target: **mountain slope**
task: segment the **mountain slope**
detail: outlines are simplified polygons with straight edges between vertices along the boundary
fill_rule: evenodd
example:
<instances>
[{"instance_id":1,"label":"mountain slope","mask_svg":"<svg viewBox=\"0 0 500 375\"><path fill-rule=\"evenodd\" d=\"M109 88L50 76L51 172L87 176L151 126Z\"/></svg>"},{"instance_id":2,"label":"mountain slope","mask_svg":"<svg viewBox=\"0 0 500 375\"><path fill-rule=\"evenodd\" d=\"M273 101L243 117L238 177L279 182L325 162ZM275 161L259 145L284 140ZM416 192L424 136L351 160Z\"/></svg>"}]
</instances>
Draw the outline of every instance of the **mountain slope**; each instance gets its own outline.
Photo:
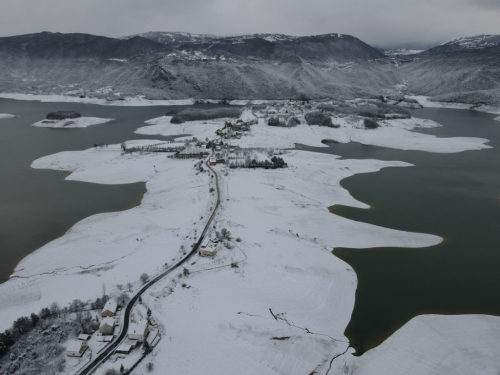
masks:
<instances>
[{"instance_id":1,"label":"mountain slope","mask_svg":"<svg viewBox=\"0 0 500 375\"><path fill-rule=\"evenodd\" d=\"M500 102L500 36L483 35L475 37L459 38L430 49L420 54L410 62L400 66L408 83L408 90L416 94L433 96L436 100L477 104L482 103L499 106Z\"/></svg>"},{"instance_id":2,"label":"mountain slope","mask_svg":"<svg viewBox=\"0 0 500 375\"><path fill-rule=\"evenodd\" d=\"M151 33L120 39L81 34L40 33L0 39L0 92L20 92L87 95L101 97L113 97L112 92L120 92L122 96L144 95L152 99L209 98L220 99L266 99L313 98L340 95L352 97L378 95L382 89L393 86L401 80L398 69L381 52L352 36L332 34L304 37L295 37L278 34L262 34L220 38L180 33Z\"/></svg>"}]
</instances>

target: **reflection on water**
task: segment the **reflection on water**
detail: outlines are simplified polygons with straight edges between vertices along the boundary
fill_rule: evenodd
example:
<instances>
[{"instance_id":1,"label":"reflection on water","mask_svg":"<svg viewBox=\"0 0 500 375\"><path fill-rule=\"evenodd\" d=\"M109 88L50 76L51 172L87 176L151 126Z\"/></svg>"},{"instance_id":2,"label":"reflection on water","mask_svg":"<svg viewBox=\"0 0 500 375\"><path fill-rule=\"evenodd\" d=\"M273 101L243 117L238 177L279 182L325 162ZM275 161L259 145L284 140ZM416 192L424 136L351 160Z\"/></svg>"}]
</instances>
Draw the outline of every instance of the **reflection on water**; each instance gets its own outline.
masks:
<instances>
[{"instance_id":1,"label":"reflection on water","mask_svg":"<svg viewBox=\"0 0 500 375\"><path fill-rule=\"evenodd\" d=\"M431 119L446 126L418 131L439 136L470 136L490 139L491 149L450 154L440 154L412 151L403 151L355 143L349 144L327 143L329 148L298 147L307 150L340 155L344 158L392 160L400 160L416 165L408 168L387 168L375 173L361 174L344 179L341 183L355 198L370 205L374 209L366 210L336 205L330 209L336 214L350 219L395 229L439 235L445 239L441 244L427 248L409 249L403 248L335 249L334 254L351 265L356 272L358 281L354 311L345 333L359 355L378 345L412 318L421 314L483 314L500 315L500 180L498 165L500 158L500 123L493 121L494 115L469 111L442 109L412 110L414 116Z\"/></svg>"}]
</instances>

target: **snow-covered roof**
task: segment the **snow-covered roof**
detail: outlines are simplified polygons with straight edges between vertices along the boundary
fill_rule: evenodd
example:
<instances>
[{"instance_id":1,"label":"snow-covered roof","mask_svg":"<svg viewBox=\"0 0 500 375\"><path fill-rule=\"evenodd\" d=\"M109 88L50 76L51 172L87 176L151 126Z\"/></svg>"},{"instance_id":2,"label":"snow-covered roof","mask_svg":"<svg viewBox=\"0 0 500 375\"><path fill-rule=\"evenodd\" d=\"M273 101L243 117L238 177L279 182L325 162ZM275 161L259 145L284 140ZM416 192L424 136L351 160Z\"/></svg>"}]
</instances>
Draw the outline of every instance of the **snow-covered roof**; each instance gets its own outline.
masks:
<instances>
[{"instance_id":1,"label":"snow-covered roof","mask_svg":"<svg viewBox=\"0 0 500 375\"><path fill-rule=\"evenodd\" d=\"M100 327L104 327L102 326L107 325L113 327L114 327L115 323L115 321L114 319L110 317L105 317L101 322Z\"/></svg>"},{"instance_id":2,"label":"snow-covered roof","mask_svg":"<svg viewBox=\"0 0 500 375\"><path fill-rule=\"evenodd\" d=\"M141 321L133 323L131 323L128 332L128 334L144 334L145 331L148 324L149 323L145 320L141 320Z\"/></svg>"},{"instance_id":3,"label":"snow-covered roof","mask_svg":"<svg viewBox=\"0 0 500 375\"><path fill-rule=\"evenodd\" d=\"M108 300L104 306L103 311L110 311L114 313L116 312L118 305L115 299L113 298L112 298Z\"/></svg>"},{"instance_id":4,"label":"snow-covered roof","mask_svg":"<svg viewBox=\"0 0 500 375\"><path fill-rule=\"evenodd\" d=\"M82 340L85 341L89 340L91 336L86 334L81 334L78 336L78 340Z\"/></svg>"},{"instance_id":5,"label":"snow-covered roof","mask_svg":"<svg viewBox=\"0 0 500 375\"><path fill-rule=\"evenodd\" d=\"M131 350L133 346L130 344L124 344L126 343L122 344L116 349L116 352L129 353Z\"/></svg>"},{"instance_id":6,"label":"snow-covered roof","mask_svg":"<svg viewBox=\"0 0 500 375\"><path fill-rule=\"evenodd\" d=\"M97 336L96 341L101 342L111 342L113 339L113 337L111 336Z\"/></svg>"},{"instance_id":7,"label":"snow-covered roof","mask_svg":"<svg viewBox=\"0 0 500 375\"><path fill-rule=\"evenodd\" d=\"M75 352L79 353L83 344L83 341L77 340L72 340L68 342L67 349L68 352Z\"/></svg>"}]
</instances>

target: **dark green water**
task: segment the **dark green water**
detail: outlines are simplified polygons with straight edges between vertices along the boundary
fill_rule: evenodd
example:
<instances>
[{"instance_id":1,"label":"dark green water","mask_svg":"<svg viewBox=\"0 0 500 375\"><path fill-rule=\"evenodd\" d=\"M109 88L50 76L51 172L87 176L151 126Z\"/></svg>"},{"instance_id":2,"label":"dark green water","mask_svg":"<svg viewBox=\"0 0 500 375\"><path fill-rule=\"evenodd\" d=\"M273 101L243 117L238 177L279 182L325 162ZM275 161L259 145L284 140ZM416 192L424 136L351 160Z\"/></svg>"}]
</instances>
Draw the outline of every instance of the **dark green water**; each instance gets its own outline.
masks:
<instances>
[{"instance_id":1,"label":"dark green water","mask_svg":"<svg viewBox=\"0 0 500 375\"><path fill-rule=\"evenodd\" d=\"M6 281L20 260L41 246L62 235L75 223L89 216L97 213L124 210L139 204L146 190L144 183L121 185L103 185L63 180L69 173L56 171L31 169L30 165L37 158L63 151L90 149L94 143L120 143L127 140L144 138L169 139L168 137L144 136L133 133L138 127L145 126L144 121L161 115L177 107L119 107L69 103L44 103L33 101L20 101L0 99L0 113L9 113L22 116L14 119L0 119L0 282ZM31 124L44 118L50 111L73 109L87 116L117 119L107 124L96 125L80 129L56 129L32 127Z\"/></svg>"},{"instance_id":2,"label":"dark green water","mask_svg":"<svg viewBox=\"0 0 500 375\"><path fill-rule=\"evenodd\" d=\"M366 210L342 206L331 207L333 213L350 219L401 230L434 234L445 238L442 244L427 248L409 249L403 248L335 249L334 254L351 265L356 272L358 281L354 311L345 333L359 355L378 345L415 316L422 314L487 314L500 316L500 122L492 120L496 116L479 112L447 109L424 109L412 111L415 117L433 119L445 127L420 131L440 137L465 136L488 138L493 149L452 154L440 154L412 151L404 151L355 143L347 144L328 143L328 148L299 147L308 150L339 155L346 159L402 160L416 165L408 168L386 168L380 172L356 175L343 180L341 184L357 199L370 205L372 209Z\"/></svg>"}]
</instances>

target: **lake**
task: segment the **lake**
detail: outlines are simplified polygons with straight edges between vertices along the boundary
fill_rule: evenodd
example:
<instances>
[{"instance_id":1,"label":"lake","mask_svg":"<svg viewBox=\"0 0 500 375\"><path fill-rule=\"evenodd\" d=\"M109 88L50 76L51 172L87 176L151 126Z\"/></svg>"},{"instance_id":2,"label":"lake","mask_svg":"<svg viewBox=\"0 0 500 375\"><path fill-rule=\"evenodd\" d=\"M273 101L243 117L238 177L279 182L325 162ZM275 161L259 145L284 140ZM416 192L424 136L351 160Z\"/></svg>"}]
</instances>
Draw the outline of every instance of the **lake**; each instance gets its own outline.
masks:
<instances>
[{"instance_id":1,"label":"lake","mask_svg":"<svg viewBox=\"0 0 500 375\"><path fill-rule=\"evenodd\" d=\"M332 206L331 212L350 219L395 229L439 235L444 239L443 243L429 248L409 249L405 248L335 249L334 254L351 265L356 272L358 279L355 305L351 320L345 332L358 355L378 345L415 316L422 314L483 314L500 315L500 167L500 122L493 120L494 115L473 111L428 108L411 111L413 116L434 120L444 127L417 131L442 137L465 136L488 138L493 149L449 154L439 154L414 151L404 151L355 143L343 144L325 142L329 148L298 147L307 150L339 155L346 159L359 159L400 160L416 165L408 168L387 168L375 173L359 174L343 180L341 184L357 199L370 205L368 210L342 206Z\"/></svg>"},{"instance_id":2,"label":"lake","mask_svg":"<svg viewBox=\"0 0 500 375\"><path fill-rule=\"evenodd\" d=\"M44 103L36 101L19 101L0 98L0 113L8 113L22 116L14 119L0 119L0 282L5 282L9 277L18 263L27 255L52 240L61 236L77 222L94 214L128 209L138 205L146 191L144 183L121 185L105 185L63 180L70 173L57 171L30 169L31 162L41 157L63 151L82 150L90 148L96 143L114 144L133 139L159 139L168 140L174 137L146 136L133 133L138 127L145 126L144 121L161 116L170 110L185 108L180 106L125 107L92 105L76 103ZM77 129L55 129L34 127L30 125L44 118L51 111L73 109L85 116L117 119L109 123ZM222 105L195 105L191 107L207 107L214 108Z\"/></svg>"}]
</instances>

